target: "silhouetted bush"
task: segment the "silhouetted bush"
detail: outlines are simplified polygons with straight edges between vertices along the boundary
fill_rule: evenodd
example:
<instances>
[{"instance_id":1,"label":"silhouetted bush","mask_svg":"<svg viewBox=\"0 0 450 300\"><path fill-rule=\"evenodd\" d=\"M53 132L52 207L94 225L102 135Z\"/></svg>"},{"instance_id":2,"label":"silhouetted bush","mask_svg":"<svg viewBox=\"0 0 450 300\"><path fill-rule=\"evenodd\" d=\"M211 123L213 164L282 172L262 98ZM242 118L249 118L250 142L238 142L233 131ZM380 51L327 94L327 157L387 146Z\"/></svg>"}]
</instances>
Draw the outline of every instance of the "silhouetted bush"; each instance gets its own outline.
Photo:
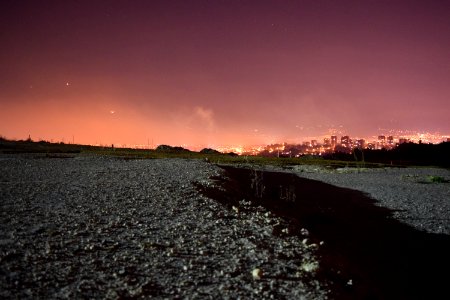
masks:
<instances>
[{"instance_id":1,"label":"silhouetted bush","mask_svg":"<svg viewBox=\"0 0 450 300\"><path fill-rule=\"evenodd\" d=\"M233 152L230 152L226 154L229 156L234 157L240 156L239 155Z\"/></svg>"},{"instance_id":2,"label":"silhouetted bush","mask_svg":"<svg viewBox=\"0 0 450 300\"><path fill-rule=\"evenodd\" d=\"M182 147L176 146L178 147L174 147L167 145L160 145L154 150L161 152L191 152L191 151Z\"/></svg>"},{"instance_id":3,"label":"silhouetted bush","mask_svg":"<svg viewBox=\"0 0 450 300\"><path fill-rule=\"evenodd\" d=\"M214 149L209 148L205 148L201 150L200 153L205 154L220 154L220 152Z\"/></svg>"}]
</instances>

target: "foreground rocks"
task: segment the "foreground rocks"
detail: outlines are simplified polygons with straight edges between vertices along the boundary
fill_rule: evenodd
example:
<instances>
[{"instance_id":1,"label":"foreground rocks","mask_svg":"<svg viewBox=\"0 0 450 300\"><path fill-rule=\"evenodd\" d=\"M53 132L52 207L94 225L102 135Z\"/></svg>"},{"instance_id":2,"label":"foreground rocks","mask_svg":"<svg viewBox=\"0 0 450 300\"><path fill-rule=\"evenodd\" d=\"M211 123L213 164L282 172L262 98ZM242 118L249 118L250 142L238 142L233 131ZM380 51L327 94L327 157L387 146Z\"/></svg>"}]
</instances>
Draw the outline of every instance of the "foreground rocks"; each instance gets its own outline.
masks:
<instances>
[{"instance_id":1,"label":"foreground rocks","mask_svg":"<svg viewBox=\"0 0 450 300\"><path fill-rule=\"evenodd\" d=\"M330 299L442 299L448 292L447 277L443 276L450 267L450 235L429 233L411 226L402 219L394 216L394 211L385 207L385 202L379 202L363 192L297 176L292 172L257 171L253 167L246 169L227 166L223 166L229 176L235 180L224 184L229 192L242 193L248 198L289 221L289 232L296 232L300 235L309 234L308 240L316 241L319 246L320 266L316 274L331 288ZM389 197L402 196L401 184L391 185L376 180L379 174L372 181L364 180L366 186L383 190ZM219 194L210 193L220 201L231 202L238 197L225 197L223 192ZM431 207L429 202L416 211L432 221L432 216L423 207ZM423 201L424 197L418 196L410 200L411 209L406 206L406 212L415 210L415 201ZM334 173L330 178L339 179L341 174ZM414 190L415 185L405 185ZM353 177L356 184L359 177ZM446 184L446 180L442 178L441 183ZM444 199L437 199L436 204Z\"/></svg>"},{"instance_id":2,"label":"foreground rocks","mask_svg":"<svg viewBox=\"0 0 450 300\"><path fill-rule=\"evenodd\" d=\"M223 298L326 299L327 285L317 280L315 273L319 265L316 254L319 245L310 243L302 237L288 234L286 221L274 216L264 208L252 206L245 198L230 208L200 194L195 187L194 182L204 186L214 185L210 178L214 176L223 176L223 170L201 161L176 159L164 160L128 160L95 157L51 158L5 156L0 158L0 298L7 298L144 298L148 297L167 298Z\"/></svg>"},{"instance_id":3,"label":"foreground rocks","mask_svg":"<svg viewBox=\"0 0 450 300\"><path fill-rule=\"evenodd\" d=\"M450 171L442 168L421 167L395 168L350 168L330 169L314 166L296 166L290 171L301 177L322 181L336 186L358 190L366 193L378 201L378 205L394 210L394 217L413 227L425 232L450 235ZM438 179L435 183L432 179Z\"/></svg>"},{"instance_id":4,"label":"foreground rocks","mask_svg":"<svg viewBox=\"0 0 450 300\"><path fill-rule=\"evenodd\" d=\"M242 164L238 167L254 170L280 172L292 174L304 178L320 181L334 186L351 189L363 192L376 201L376 205L387 208L393 211L393 217L402 222L419 230L430 233L450 235L450 170L430 167L417 167L397 168L393 167L379 168L333 168L328 166L308 165L301 165L284 167L272 166L257 166L250 164Z\"/></svg>"}]
</instances>

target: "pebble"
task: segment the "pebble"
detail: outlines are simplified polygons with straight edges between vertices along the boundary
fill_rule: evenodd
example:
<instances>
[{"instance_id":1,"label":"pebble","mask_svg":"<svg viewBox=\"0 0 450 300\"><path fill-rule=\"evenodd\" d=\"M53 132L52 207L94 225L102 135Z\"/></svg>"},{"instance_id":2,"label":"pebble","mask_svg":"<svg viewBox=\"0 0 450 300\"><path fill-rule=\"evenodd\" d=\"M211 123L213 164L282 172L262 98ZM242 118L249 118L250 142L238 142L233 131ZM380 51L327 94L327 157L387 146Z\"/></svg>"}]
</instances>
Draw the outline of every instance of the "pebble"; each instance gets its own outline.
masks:
<instances>
[{"instance_id":1,"label":"pebble","mask_svg":"<svg viewBox=\"0 0 450 300\"><path fill-rule=\"evenodd\" d=\"M263 274L262 270L258 268L256 268L252 270L252 275L253 279L258 280L260 280L262 278Z\"/></svg>"},{"instance_id":2,"label":"pebble","mask_svg":"<svg viewBox=\"0 0 450 300\"><path fill-rule=\"evenodd\" d=\"M313 170L307 166L294 167L294 173L299 176L320 181L337 186L362 191L378 201L378 205L397 211L393 214L398 220L416 228L431 233L450 235L450 224L449 220L450 204L450 192L449 183L427 183L427 177L432 176L440 177L450 181L450 169L424 167L418 168L413 167L403 168L370 168L358 170L358 168L346 168L346 171L341 173L321 168Z\"/></svg>"},{"instance_id":3,"label":"pebble","mask_svg":"<svg viewBox=\"0 0 450 300\"><path fill-rule=\"evenodd\" d=\"M81 155L71 159L35 159L29 156L16 155L0 162L0 188L2 217L0 221L0 298L224 298L276 298L297 299L302 298L327 299L327 289L313 275L300 281L286 279L285 270L301 267L301 256L315 257L315 250L303 245L301 239L295 236L273 235L272 231L282 232L289 225L261 207L254 207L250 201L241 200L238 206L230 209L200 194L193 183L216 186L210 178L222 175L222 170L213 164L198 160L171 159L131 160ZM264 279L262 268L254 265L264 266L264 272L272 276Z\"/></svg>"}]
</instances>

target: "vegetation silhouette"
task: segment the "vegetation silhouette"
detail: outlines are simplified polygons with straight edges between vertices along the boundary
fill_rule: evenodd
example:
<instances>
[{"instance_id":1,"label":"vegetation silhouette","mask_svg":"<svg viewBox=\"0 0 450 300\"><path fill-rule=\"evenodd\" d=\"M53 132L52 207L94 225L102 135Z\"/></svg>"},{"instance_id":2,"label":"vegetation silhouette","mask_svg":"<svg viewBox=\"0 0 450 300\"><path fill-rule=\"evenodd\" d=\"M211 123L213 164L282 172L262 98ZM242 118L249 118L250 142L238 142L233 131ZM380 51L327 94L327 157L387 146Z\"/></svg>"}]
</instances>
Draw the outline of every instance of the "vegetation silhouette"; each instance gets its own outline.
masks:
<instances>
[{"instance_id":1,"label":"vegetation silhouette","mask_svg":"<svg viewBox=\"0 0 450 300\"><path fill-rule=\"evenodd\" d=\"M209 148L205 148L201 150L200 149L200 153L205 154L221 154L220 152L214 149Z\"/></svg>"},{"instance_id":2,"label":"vegetation silhouette","mask_svg":"<svg viewBox=\"0 0 450 300\"><path fill-rule=\"evenodd\" d=\"M352 154L342 152L338 152L324 155L325 160L326 159L348 161L355 161L355 156L358 158L364 157L364 162L378 163L401 166L415 165L420 166L439 166L449 168L450 166L450 142L444 142L439 144L407 143L401 144L395 148L390 150L383 149L379 150L361 149L355 148Z\"/></svg>"},{"instance_id":3,"label":"vegetation silhouette","mask_svg":"<svg viewBox=\"0 0 450 300\"><path fill-rule=\"evenodd\" d=\"M336 152L321 156L311 155L306 155L299 157L287 157L282 155L274 157L264 152L260 155L254 156L240 156L235 153L222 153L209 147L197 152L191 151L182 147L165 145L160 145L155 149L112 148L111 146L98 146L61 143L53 143L46 141L35 142L30 139L15 141L6 139L0 136L0 153L16 154L21 153L83 153L141 158L175 157L192 158L208 158L210 162L224 163L225 162L234 163L269 164L285 166L303 164L312 164L339 167L345 166L354 167L382 167L387 165L394 166L436 166L450 168L450 142L445 142L437 145L429 144L416 144L412 143L402 144L391 150L384 150L354 149L352 153Z\"/></svg>"},{"instance_id":4,"label":"vegetation silhouette","mask_svg":"<svg viewBox=\"0 0 450 300\"><path fill-rule=\"evenodd\" d=\"M191 151L182 147L178 146L160 145L155 149L155 151L164 152L191 152Z\"/></svg>"}]
</instances>

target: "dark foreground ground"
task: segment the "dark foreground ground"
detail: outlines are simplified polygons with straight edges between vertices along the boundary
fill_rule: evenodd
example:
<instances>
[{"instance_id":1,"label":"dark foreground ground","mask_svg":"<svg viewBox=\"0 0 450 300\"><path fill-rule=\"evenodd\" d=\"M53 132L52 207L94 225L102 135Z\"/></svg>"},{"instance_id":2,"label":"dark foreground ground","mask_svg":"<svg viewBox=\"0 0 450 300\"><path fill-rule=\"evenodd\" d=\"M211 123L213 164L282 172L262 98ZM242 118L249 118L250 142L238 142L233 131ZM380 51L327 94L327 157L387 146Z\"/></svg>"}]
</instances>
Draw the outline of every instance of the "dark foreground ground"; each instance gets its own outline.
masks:
<instances>
[{"instance_id":1,"label":"dark foreground ground","mask_svg":"<svg viewBox=\"0 0 450 300\"><path fill-rule=\"evenodd\" d=\"M393 218L393 211L376 205L375 201L362 192L338 187L317 181L299 177L293 174L274 172L263 172L250 169L240 169L232 167L224 167L231 180L226 183L231 194L226 197L221 193L215 195L218 200L228 203L243 197L250 199L289 221L291 233L301 235L301 228L308 228L310 232L310 239L316 243L324 242L319 251L320 268L318 274L320 279L331 284L331 292L329 296L334 299L444 299L448 293L448 278L445 274L450 267L450 236L445 234L434 234L420 231Z\"/></svg>"},{"instance_id":2,"label":"dark foreground ground","mask_svg":"<svg viewBox=\"0 0 450 300\"><path fill-rule=\"evenodd\" d=\"M391 210L380 207L364 193L285 173L215 166L200 160L169 159L147 160L128 160L112 158L77 156L67 158L13 155L0 157L0 298L109 298L160 298L215 299L220 298L299 299L441 299L447 296L447 276L443 275L450 268L450 235L426 233L398 221Z\"/></svg>"},{"instance_id":3,"label":"dark foreground ground","mask_svg":"<svg viewBox=\"0 0 450 300\"><path fill-rule=\"evenodd\" d=\"M208 178L223 176L223 170L204 161L179 159L129 160L110 158L77 156L68 158L52 158L37 155L19 156L0 156L0 298L5 299L99 299L143 299L148 298L171 299L219 299L223 298L294 299L326 299L327 285L317 279L317 249L296 236L280 236L272 234L276 228L287 227L287 223L261 207L255 207L243 198L234 209L202 195L197 190L197 186L213 187L213 182Z\"/></svg>"}]
</instances>

